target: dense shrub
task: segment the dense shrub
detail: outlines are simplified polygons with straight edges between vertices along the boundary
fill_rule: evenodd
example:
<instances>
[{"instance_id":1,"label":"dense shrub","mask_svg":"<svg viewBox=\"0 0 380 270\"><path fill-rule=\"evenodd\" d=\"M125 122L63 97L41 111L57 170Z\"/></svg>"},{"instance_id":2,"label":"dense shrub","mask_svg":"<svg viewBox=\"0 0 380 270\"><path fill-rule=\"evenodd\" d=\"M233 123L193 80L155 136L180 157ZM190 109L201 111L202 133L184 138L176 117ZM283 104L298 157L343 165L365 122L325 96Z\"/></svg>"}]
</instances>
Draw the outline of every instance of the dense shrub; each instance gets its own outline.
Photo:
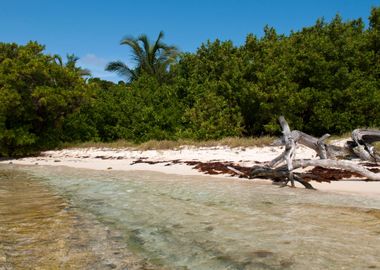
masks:
<instances>
[{"instance_id":1,"label":"dense shrub","mask_svg":"<svg viewBox=\"0 0 380 270\"><path fill-rule=\"evenodd\" d=\"M76 71L56 63L55 58L51 56L42 54L44 47L34 42L31 42L24 46L13 44L0 43L0 155L3 156L28 154L38 148L49 148L55 146L62 138L62 125L66 116L77 110L84 100L87 87L84 81Z\"/></svg>"},{"instance_id":2,"label":"dense shrub","mask_svg":"<svg viewBox=\"0 0 380 270\"><path fill-rule=\"evenodd\" d=\"M29 154L34 150L53 147L61 142L84 141L111 141L119 139L141 142L153 139L161 140L166 139L175 140L180 138L205 139L215 139L231 136L253 136L279 133L278 116L285 115L292 127L318 136L326 132L341 133L360 127L380 125L380 8L372 8L367 29L361 19L344 22L338 15L330 23L320 19L314 25L288 35L279 35L273 28L266 26L261 39L249 33L243 46L234 46L231 41L208 41L200 46L196 52L182 54L177 62L166 69L165 79L142 72L131 82L115 84L95 78L84 81L80 68L60 64L56 56L43 54L44 47L32 41L24 46L13 44L0 43L0 156Z\"/></svg>"}]
</instances>

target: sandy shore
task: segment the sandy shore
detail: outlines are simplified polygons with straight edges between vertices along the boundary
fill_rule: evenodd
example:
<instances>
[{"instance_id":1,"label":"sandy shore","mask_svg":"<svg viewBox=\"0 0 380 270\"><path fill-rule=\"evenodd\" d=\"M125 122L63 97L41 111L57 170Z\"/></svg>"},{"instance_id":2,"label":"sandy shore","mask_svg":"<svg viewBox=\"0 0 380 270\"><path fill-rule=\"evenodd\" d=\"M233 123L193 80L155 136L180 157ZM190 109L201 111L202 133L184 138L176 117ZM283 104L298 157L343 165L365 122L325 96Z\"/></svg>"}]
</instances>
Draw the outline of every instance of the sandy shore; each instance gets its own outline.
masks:
<instances>
[{"instance_id":1,"label":"sandy shore","mask_svg":"<svg viewBox=\"0 0 380 270\"><path fill-rule=\"evenodd\" d=\"M95 148L91 148L69 149L43 152L40 156L9 160L0 161L0 164L43 165L56 166L67 166L75 168L79 168L99 170L110 170L133 171L139 170L160 172L169 174L192 175L205 175L193 167L192 162L230 162L245 167L249 167L261 162L269 161L276 157L283 151L283 147L258 147L242 148L212 147L198 148L185 146L175 150L152 150L142 151L127 149ZM312 180L311 183L316 189L324 191L362 194L372 196L380 196L380 182L335 181L330 183L319 183ZM300 145L297 149L296 158L305 158L303 159L315 158L315 152ZM220 177L223 175L216 175Z\"/></svg>"}]
</instances>

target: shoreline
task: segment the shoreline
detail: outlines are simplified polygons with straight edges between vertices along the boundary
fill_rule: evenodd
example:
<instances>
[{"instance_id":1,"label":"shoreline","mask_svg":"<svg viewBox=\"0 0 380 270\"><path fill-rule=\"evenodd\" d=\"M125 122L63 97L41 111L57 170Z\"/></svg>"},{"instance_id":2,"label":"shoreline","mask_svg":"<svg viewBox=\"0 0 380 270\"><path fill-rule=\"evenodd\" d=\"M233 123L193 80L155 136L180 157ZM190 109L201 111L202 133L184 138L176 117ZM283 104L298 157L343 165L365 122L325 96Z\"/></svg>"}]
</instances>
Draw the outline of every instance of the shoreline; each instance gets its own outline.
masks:
<instances>
[{"instance_id":1,"label":"shoreline","mask_svg":"<svg viewBox=\"0 0 380 270\"><path fill-rule=\"evenodd\" d=\"M203 170L197 165L210 163L212 164L229 163L244 167L251 167L258 164L272 160L283 151L282 147L275 146L236 148L231 148L223 146L213 147L195 147L186 146L173 150L143 150L145 151L126 149L98 148L76 148L41 152L40 156L5 160L0 161L0 164L33 165L52 166L65 166L76 168L98 170L139 171L150 171L171 174L194 176L200 175L207 176L227 177L231 179L240 179L231 172L227 173L219 170L219 168L213 168L210 176L210 169L206 175L207 170ZM349 180L325 182L319 182L311 180L310 182L316 190L337 193L358 194L366 196L380 196L380 182L350 181ZM308 148L301 146L297 147L296 157L306 159L315 158L315 152ZM249 181L266 181L265 179L252 179Z\"/></svg>"}]
</instances>

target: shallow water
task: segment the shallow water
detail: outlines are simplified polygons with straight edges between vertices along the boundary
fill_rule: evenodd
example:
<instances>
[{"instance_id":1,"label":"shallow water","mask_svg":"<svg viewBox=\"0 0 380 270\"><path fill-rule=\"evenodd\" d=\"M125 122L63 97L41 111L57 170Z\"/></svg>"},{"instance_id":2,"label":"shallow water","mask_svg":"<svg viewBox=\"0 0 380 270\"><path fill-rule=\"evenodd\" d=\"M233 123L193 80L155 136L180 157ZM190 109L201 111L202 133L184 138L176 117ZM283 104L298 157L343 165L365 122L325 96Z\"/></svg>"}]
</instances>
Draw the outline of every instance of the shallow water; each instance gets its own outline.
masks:
<instances>
[{"instance_id":1,"label":"shallow water","mask_svg":"<svg viewBox=\"0 0 380 270\"><path fill-rule=\"evenodd\" d=\"M31 167L1 166L0 171L0 262L7 269L66 269L155 269L159 268L172 269L353 269L380 268L380 199L349 195L343 195L298 189L284 188L246 181L201 177L189 177L146 172L97 171L52 167Z\"/></svg>"}]
</instances>

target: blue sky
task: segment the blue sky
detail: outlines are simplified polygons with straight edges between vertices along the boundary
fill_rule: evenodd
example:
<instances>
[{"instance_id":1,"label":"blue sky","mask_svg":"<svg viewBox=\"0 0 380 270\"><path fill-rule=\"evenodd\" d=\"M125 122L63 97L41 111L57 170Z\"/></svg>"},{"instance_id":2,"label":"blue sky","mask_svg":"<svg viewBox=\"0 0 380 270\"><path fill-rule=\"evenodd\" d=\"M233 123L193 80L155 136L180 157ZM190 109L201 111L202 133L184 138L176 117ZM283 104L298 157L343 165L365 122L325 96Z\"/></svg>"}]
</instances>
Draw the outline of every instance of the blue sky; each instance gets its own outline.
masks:
<instances>
[{"instance_id":1,"label":"blue sky","mask_svg":"<svg viewBox=\"0 0 380 270\"><path fill-rule=\"evenodd\" d=\"M78 64L91 70L93 75L109 80L116 81L120 79L115 74L104 71L106 63L113 60L121 60L127 63L130 52L127 47L119 45L121 38L127 35L137 36L142 33L146 34L152 39L156 38L161 29L165 32L164 42L171 45L176 45L183 51L194 52L201 43L211 39L232 40L237 46L243 43L247 34L252 33L260 37L263 33L263 27L267 24L274 27L279 33L288 34L292 30L297 31L304 27L313 25L317 19L323 17L328 21L338 13L346 20L362 17L366 23L372 6L380 6L380 0L196 0L147 0L143 1L115 0L101 1L75 0L64 0L60 1L48 0L0 0L0 41L24 44L30 40L35 40L42 44L46 45L46 52L64 56L68 53L73 53L81 58Z\"/></svg>"}]
</instances>

